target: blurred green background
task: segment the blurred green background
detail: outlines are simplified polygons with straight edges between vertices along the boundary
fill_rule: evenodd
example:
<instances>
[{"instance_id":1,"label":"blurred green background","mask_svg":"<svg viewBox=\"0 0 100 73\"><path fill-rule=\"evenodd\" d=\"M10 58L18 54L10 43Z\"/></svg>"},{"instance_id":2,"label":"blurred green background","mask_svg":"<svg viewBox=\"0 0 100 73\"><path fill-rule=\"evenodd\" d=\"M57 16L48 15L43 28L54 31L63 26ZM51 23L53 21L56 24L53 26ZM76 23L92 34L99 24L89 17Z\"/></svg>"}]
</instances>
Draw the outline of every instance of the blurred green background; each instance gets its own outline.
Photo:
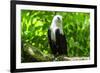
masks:
<instances>
[{"instance_id":1,"label":"blurred green background","mask_svg":"<svg viewBox=\"0 0 100 73\"><path fill-rule=\"evenodd\" d=\"M26 10L21 10L21 37L22 45L26 45L29 44L32 46L36 47L38 49L45 54L51 54L51 50L49 45L48 42L47 32L49 27L50 27L53 17L58 14L59 16L60 14L63 18L63 29L66 37L68 49L67 48L68 52L68 57L89 57L90 55L90 20L89 22L90 18L90 14L89 13L75 12L58 12L46 11L42 11ZM24 58L25 57L25 53L23 53L23 50L21 52L22 52L22 56L20 57ZM26 47L23 46L22 49L23 49Z\"/></svg>"}]
</instances>

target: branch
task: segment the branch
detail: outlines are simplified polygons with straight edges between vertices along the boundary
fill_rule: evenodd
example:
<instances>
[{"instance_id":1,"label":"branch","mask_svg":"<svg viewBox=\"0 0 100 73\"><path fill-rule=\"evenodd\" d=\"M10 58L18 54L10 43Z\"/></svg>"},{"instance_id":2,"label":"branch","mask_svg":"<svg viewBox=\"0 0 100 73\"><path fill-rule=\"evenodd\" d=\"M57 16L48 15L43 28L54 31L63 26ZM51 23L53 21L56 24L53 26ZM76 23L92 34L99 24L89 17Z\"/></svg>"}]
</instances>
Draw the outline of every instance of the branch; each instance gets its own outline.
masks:
<instances>
[{"instance_id":1,"label":"branch","mask_svg":"<svg viewBox=\"0 0 100 73\"><path fill-rule=\"evenodd\" d=\"M24 51L28 54L30 54L28 55L40 62L49 61L71 61L84 60L89 60L89 57L66 57L65 55L61 55L54 58L54 55L52 54L47 54L49 55L45 54L35 47L31 46L32 45L29 45L25 46L25 47Z\"/></svg>"}]
</instances>

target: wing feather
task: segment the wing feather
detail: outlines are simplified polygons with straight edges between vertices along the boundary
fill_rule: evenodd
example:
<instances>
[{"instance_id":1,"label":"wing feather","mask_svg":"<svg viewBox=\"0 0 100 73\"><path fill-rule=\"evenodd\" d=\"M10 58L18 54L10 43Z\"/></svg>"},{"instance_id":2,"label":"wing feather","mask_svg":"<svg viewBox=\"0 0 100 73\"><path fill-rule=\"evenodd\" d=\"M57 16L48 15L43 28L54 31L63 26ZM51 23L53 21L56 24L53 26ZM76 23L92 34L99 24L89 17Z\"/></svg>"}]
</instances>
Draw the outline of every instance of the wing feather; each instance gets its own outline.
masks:
<instances>
[{"instance_id":1,"label":"wing feather","mask_svg":"<svg viewBox=\"0 0 100 73\"><path fill-rule=\"evenodd\" d=\"M58 50L59 54L67 54L67 44L66 39L64 34L61 34L59 29L57 29L56 32L56 43Z\"/></svg>"},{"instance_id":2,"label":"wing feather","mask_svg":"<svg viewBox=\"0 0 100 73\"><path fill-rule=\"evenodd\" d=\"M48 39L52 53L55 55L57 54L57 49L56 44L51 38L51 31L52 30L48 29Z\"/></svg>"}]
</instances>

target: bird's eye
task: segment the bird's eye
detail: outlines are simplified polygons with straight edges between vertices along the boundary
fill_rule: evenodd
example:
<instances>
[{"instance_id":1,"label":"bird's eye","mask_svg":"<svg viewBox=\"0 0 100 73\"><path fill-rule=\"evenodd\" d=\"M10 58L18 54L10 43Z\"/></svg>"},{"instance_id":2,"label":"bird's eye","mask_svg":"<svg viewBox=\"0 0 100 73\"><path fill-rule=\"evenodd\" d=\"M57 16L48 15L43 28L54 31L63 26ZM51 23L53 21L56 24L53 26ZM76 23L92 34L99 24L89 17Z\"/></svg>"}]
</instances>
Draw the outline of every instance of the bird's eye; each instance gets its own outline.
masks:
<instances>
[{"instance_id":1,"label":"bird's eye","mask_svg":"<svg viewBox=\"0 0 100 73\"><path fill-rule=\"evenodd\" d=\"M60 20L60 17L57 17L58 20Z\"/></svg>"}]
</instances>

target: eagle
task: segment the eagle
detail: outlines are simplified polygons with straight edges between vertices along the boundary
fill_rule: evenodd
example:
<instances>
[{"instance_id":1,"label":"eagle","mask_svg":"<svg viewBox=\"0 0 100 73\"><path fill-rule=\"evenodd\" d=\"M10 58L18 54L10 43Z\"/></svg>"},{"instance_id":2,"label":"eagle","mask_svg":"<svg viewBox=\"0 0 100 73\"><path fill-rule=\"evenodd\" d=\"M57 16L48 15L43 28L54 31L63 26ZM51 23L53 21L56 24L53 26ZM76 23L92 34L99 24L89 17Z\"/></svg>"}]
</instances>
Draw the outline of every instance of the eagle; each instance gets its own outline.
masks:
<instances>
[{"instance_id":1,"label":"eagle","mask_svg":"<svg viewBox=\"0 0 100 73\"><path fill-rule=\"evenodd\" d=\"M67 55L67 43L65 35L63 31L62 20L62 16L60 15L55 15L53 18L51 25L48 30L48 39L51 50L54 55L54 56L63 55Z\"/></svg>"}]
</instances>

